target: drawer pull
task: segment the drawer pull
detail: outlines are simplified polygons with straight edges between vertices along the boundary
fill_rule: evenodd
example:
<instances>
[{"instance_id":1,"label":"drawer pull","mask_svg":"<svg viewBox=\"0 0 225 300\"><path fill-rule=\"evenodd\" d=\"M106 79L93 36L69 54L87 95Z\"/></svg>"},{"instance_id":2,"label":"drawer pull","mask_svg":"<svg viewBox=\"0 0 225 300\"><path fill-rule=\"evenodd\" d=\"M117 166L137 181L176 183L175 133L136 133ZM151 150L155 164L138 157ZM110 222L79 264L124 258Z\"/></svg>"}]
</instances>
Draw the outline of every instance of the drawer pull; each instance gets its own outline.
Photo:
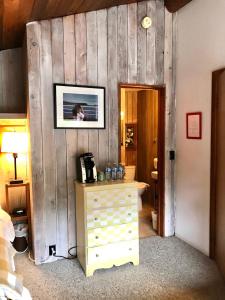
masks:
<instances>
[{"instance_id":1,"label":"drawer pull","mask_svg":"<svg viewBox=\"0 0 225 300\"><path fill-rule=\"evenodd\" d=\"M98 239L100 237L97 236L94 238Z\"/></svg>"},{"instance_id":2,"label":"drawer pull","mask_svg":"<svg viewBox=\"0 0 225 300\"><path fill-rule=\"evenodd\" d=\"M132 248L129 248L129 251L132 251Z\"/></svg>"},{"instance_id":3,"label":"drawer pull","mask_svg":"<svg viewBox=\"0 0 225 300\"><path fill-rule=\"evenodd\" d=\"M99 254L96 254L96 257L99 257Z\"/></svg>"},{"instance_id":4,"label":"drawer pull","mask_svg":"<svg viewBox=\"0 0 225 300\"><path fill-rule=\"evenodd\" d=\"M98 202L98 199L96 198L95 197L94 202Z\"/></svg>"},{"instance_id":5,"label":"drawer pull","mask_svg":"<svg viewBox=\"0 0 225 300\"><path fill-rule=\"evenodd\" d=\"M93 219L96 221L99 219L96 217Z\"/></svg>"},{"instance_id":6,"label":"drawer pull","mask_svg":"<svg viewBox=\"0 0 225 300\"><path fill-rule=\"evenodd\" d=\"M128 197L132 197L131 196L129 193Z\"/></svg>"},{"instance_id":7,"label":"drawer pull","mask_svg":"<svg viewBox=\"0 0 225 300\"><path fill-rule=\"evenodd\" d=\"M128 212L128 216L131 216L133 214L129 213Z\"/></svg>"},{"instance_id":8,"label":"drawer pull","mask_svg":"<svg viewBox=\"0 0 225 300\"><path fill-rule=\"evenodd\" d=\"M132 230L130 230L127 232L131 234L132 232Z\"/></svg>"}]
</instances>

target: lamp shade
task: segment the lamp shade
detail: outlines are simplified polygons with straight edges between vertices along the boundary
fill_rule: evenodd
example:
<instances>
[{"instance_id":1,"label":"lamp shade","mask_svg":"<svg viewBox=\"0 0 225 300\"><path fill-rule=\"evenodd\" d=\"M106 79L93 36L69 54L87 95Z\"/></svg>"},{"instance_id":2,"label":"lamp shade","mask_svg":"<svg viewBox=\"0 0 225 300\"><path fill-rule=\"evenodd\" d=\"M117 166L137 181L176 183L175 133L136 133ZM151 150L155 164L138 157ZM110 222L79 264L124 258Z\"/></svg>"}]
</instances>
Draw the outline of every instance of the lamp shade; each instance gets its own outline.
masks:
<instances>
[{"instance_id":1,"label":"lamp shade","mask_svg":"<svg viewBox=\"0 0 225 300\"><path fill-rule=\"evenodd\" d=\"M27 140L27 134L24 132L4 132L3 135L2 139L1 152L12 153L23 153L27 152L28 141Z\"/></svg>"}]
</instances>

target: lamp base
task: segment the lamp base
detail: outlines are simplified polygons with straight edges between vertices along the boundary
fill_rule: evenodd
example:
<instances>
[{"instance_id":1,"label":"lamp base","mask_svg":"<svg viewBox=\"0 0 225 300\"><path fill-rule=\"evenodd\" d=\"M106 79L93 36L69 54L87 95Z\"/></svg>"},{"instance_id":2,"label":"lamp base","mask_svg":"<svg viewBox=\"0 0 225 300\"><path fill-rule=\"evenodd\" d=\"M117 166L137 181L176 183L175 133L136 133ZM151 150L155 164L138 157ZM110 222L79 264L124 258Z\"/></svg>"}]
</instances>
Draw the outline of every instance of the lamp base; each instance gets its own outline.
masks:
<instances>
[{"instance_id":1,"label":"lamp base","mask_svg":"<svg viewBox=\"0 0 225 300\"><path fill-rule=\"evenodd\" d=\"M12 179L14 180L10 180L9 183L12 184L22 184L24 182L23 179Z\"/></svg>"}]
</instances>

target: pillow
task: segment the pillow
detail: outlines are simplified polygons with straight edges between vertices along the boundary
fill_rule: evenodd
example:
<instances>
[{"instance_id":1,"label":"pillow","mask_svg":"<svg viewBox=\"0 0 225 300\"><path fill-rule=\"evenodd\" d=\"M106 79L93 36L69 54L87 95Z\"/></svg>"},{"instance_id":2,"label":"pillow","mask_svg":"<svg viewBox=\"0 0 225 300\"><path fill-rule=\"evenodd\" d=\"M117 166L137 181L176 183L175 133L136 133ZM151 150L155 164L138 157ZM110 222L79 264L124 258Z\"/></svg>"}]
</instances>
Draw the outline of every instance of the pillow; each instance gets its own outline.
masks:
<instances>
[{"instance_id":1,"label":"pillow","mask_svg":"<svg viewBox=\"0 0 225 300\"><path fill-rule=\"evenodd\" d=\"M15 238L15 233L14 228L12 223L11 218L8 213L6 213L0 206L0 237L4 238L5 239L10 242L14 242L13 241Z\"/></svg>"},{"instance_id":2,"label":"pillow","mask_svg":"<svg viewBox=\"0 0 225 300\"><path fill-rule=\"evenodd\" d=\"M0 207L0 219L7 222L8 221L12 220L11 219L10 215L5 211L1 208L1 205Z\"/></svg>"}]
</instances>

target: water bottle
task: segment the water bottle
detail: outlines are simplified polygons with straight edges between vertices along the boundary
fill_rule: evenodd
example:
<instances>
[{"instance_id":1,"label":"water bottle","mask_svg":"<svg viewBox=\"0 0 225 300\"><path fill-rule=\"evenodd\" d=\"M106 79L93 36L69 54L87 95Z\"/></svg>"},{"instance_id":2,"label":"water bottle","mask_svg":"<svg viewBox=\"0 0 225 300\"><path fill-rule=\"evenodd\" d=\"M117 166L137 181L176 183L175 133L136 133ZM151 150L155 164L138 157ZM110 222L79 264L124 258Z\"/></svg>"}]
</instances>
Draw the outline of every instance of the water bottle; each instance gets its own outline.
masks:
<instances>
[{"instance_id":1,"label":"water bottle","mask_svg":"<svg viewBox=\"0 0 225 300\"><path fill-rule=\"evenodd\" d=\"M122 180L124 175L124 170L123 166L119 164L117 170L117 178L118 180Z\"/></svg>"},{"instance_id":2,"label":"water bottle","mask_svg":"<svg viewBox=\"0 0 225 300\"><path fill-rule=\"evenodd\" d=\"M105 180L105 176L104 172L100 171L97 172L97 177L98 181L102 182L103 181Z\"/></svg>"},{"instance_id":3,"label":"water bottle","mask_svg":"<svg viewBox=\"0 0 225 300\"><path fill-rule=\"evenodd\" d=\"M118 179L117 178L117 168L118 170L117 165L118 164L114 163L112 169L111 179L114 180Z\"/></svg>"},{"instance_id":4,"label":"water bottle","mask_svg":"<svg viewBox=\"0 0 225 300\"><path fill-rule=\"evenodd\" d=\"M111 180L111 173L112 171L109 163L108 163L106 168L105 169L105 180L107 180L107 181Z\"/></svg>"}]
</instances>

